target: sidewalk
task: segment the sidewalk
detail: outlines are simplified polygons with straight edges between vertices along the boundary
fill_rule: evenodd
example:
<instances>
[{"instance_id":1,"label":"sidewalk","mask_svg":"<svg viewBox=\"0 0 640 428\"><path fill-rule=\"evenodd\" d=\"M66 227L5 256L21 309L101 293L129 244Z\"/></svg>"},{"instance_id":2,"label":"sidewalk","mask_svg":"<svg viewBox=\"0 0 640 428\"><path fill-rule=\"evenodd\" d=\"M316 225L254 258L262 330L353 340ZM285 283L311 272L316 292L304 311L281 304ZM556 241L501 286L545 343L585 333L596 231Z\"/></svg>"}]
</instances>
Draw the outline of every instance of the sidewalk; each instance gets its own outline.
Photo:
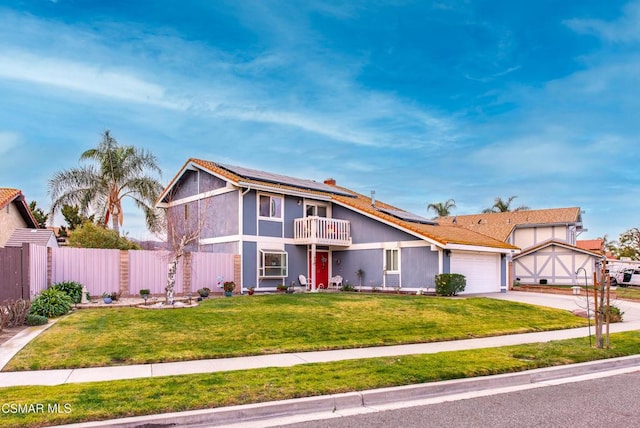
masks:
<instances>
[{"instance_id":1,"label":"sidewalk","mask_svg":"<svg viewBox=\"0 0 640 428\"><path fill-rule=\"evenodd\" d=\"M88 382L216 372L225 371L253 369L267 367L288 367L300 364L415 354L427 354L448 351L497 347L537 342L543 342L588 336L589 328L585 328L540 332L442 342L338 350L279 354L152 364L90 368L13 372L0 372L0 387L24 385L53 385ZM584 308L585 303L584 296L572 296L522 292L511 292L503 294L482 295L488 297L571 310ZM41 332L45 328L30 328L19 334L0 348L0 367L4 366L18 351ZM615 302L624 313L625 322L610 325L610 333L640 329L640 303L621 301ZM594 334L593 325L590 332Z\"/></svg>"}]
</instances>

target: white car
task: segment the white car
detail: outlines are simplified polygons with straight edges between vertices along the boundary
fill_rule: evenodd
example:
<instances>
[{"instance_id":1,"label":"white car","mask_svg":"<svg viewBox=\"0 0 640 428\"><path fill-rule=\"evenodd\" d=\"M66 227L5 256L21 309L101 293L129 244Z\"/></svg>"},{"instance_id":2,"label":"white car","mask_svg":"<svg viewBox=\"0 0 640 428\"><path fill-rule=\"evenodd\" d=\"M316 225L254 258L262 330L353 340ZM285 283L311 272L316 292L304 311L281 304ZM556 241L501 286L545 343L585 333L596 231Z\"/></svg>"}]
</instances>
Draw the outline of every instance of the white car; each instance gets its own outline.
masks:
<instances>
[{"instance_id":1,"label":"white car","mask_svg":"<svg viewBox=\"0 0 640 428\"><path fill-rule=\"evenodd\" d=\"M640 268L634 268L630 269L626 269L622 272L618 274L617 278L617 282L619 286L625 287L630 285L635 286L640 286Z\"/></svg>"}]
</instances>

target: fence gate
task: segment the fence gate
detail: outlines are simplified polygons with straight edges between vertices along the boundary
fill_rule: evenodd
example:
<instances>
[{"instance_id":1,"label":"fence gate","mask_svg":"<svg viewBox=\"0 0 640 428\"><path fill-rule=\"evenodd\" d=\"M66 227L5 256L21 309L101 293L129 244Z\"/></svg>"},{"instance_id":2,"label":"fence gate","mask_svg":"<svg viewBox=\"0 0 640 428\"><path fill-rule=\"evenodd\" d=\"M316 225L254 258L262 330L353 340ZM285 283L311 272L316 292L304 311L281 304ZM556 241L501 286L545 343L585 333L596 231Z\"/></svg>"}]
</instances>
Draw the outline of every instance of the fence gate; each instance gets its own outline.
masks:
<instances>
[{"instance_id":1,"label":"fence gate","mask_svg":"<svg viewBox=\"0 0 640 428\"><path fill-rule=\"evenodd\" d=\"M23 249L19 247L10 247L6 248L0 248L0 301L11 299L29 299L28 280L28 250L25 252L27 256L23 264ZM26 296L23 290L23 284L27 285Z\"/></svg>"}]
</instances>

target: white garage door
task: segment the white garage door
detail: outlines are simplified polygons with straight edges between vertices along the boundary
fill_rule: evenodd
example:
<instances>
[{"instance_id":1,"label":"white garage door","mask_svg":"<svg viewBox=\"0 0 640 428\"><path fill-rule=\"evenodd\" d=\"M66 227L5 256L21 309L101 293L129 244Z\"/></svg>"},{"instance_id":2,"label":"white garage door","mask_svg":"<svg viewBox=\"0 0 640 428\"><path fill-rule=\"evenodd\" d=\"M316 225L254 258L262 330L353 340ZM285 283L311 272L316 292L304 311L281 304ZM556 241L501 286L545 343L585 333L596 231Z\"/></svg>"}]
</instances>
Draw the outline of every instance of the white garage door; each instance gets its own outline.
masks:
<instances>
[{"instance_id":1,"label":"white garage door","mask_svg":"<svg viewBox=\"0 0 640 428\"><path fill-rule=\"evenodd\" d=\"M451 257L450 272L462 274L466 276L466 287L464 293L477 293L500 292L500 254L475 253L469 252L452 252Z\"/></svg>"}]
</instances>

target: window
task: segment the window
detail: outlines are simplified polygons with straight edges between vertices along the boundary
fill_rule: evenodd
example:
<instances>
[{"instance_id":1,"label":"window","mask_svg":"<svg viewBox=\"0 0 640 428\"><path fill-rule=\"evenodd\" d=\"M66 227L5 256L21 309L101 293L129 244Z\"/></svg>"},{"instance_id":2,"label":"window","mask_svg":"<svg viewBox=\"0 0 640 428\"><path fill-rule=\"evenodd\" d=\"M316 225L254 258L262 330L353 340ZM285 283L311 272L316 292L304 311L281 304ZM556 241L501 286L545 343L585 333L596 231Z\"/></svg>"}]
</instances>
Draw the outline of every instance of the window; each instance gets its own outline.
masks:
<instances>
[{"instance_id":1,"label":"window","mask_svg":"<svg viewBox=\"0 0 640 428\"><path fill-rule=\"evenodd\" d=\"M286 251L280 250L260 250L260 277L267 278L282 278L288 276L288 255Z\"/></svg>"},{"instance_id":2,"label":"window","mask_svg":"<svg viewBox=\"0 0 640 428\"><path fill-rule=\"evenodd\" d=\"M265 195L260 195L259 200L259 216L261 217L275 219L282 219L282 197Z\"/></svg>"},{"instance_id":3,"label":"window","mask_svg":"<svg viewBox=\"0 0 640 428\"><path fill-rule=\"evenodd\" d=\"M326 205L312 204L307 204L306 207L306 216L308 217L313 216L324 217L328 217L328 209Z\"/></svg>"},{"instance_id":4,"label":"window","mask_svg":"<svg viewBox=\"0 0 640 428\"><path fill-rule=\"evenodd\" d=\"M394 272L399 271L399 249L386 249L385 251L384 270L388 272Z\"/></svg>"}]
</instances>

